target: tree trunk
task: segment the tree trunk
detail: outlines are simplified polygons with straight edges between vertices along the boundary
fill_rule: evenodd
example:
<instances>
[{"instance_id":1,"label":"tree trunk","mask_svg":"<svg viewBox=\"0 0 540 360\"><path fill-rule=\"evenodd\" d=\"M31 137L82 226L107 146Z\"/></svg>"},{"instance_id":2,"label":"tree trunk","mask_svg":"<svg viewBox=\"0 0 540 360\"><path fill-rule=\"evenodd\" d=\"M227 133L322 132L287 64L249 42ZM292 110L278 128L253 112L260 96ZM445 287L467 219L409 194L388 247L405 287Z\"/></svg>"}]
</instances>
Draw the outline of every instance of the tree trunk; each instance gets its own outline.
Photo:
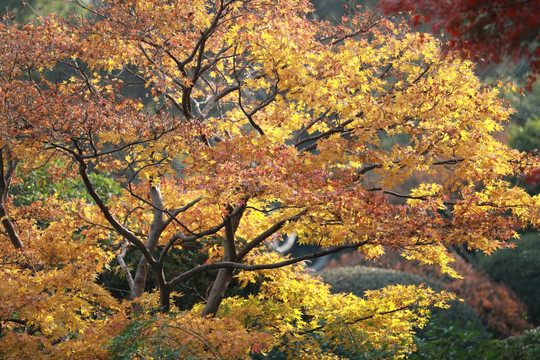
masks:
<instances>
[{"instance_id":1,"label":"tree trunk","mask_svg":"<svg viewBox=\"0 0 540 360\"><path fill-rule=\"evenodd\" d=\"M6 145L4 148L0 149L0 214L1 222L13 246L18 249L24 247L14 226L5 209L5 206L8 195L11 182L13 176L17 165L17 161L13 159L10 159L10 153ZM5 160L5 152L7 156Z\"/></svg>"},{"instance_id":2,"label":"tree trunk","mask_svg":"<svg viewBox=\"0 0 540 360\"><path fill-rule=\"evenodd\" d=\"M164 225L163 216L164 206L160 189L158 184L150 187L152 204L154 206L153 219L146 243L146 247L150 253L154 252L158 244L160 236L163 230ZM139 297L144 293L149 267L150 267L148 262L144 255L139 260L133 281L133 287L131 290L133 300ZM170 303L168 298L170 293L166 287L162 271L156 271L156 276L158 279L158 285L160 289L160 303ZM133 306L135 311L139 311L141 310L139 306L135 304ZM167 299L163 299L162 296L167 296ZM164 310L167 311L168 307Z\"/></svg>"},{"instance_id":3,"label":"tree trunk","mask_svg":"<svg viewBox=\"0 0 540 360\"><path fill-rule=\"evenodd\" d=\"M214 316L217 312L222 301L229 284L232 279L234 273L233 269L220 269L211 290L205 307L202 313L202 317L210 316Z\"/></svg>"},{"instance_id":4,"label":"tree trunk","mask_svg":"<svg viewBox=\"0 0 540 360\"><path fill-rule=\"evenodd\" d=\"M205 307L202 313L202 317L211 316L215 316L223 299L226 290L234 274L234 269L220 269L211 290ZM224 253L223 261L230 261L234 262L237 260L237 256L234 238L237 229L241 218L243 214L243 209L246 205L241 205L241 210L233 217L230 216L225 226ZM233 213L233 209L230 205L228 209L231 214Z\"/></svg>"}]
</instances>

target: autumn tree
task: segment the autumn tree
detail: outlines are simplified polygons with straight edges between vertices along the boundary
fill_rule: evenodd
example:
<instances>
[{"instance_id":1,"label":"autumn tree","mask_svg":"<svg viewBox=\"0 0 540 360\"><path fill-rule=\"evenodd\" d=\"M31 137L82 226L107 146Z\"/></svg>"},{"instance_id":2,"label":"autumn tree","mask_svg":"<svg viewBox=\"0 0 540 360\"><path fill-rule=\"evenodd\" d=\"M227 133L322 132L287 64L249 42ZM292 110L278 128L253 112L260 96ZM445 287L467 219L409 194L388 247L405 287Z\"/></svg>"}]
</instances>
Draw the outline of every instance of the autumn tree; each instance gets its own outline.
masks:
<instances>
[{"instance_id":1,"label":"autumn tree","mask_svg":"<svg viewBox=\"0 0 540 360\"><path fill-rule=\"evenodd\" d=\"M505 59L510 59L516 62L525 59L530 67L529 85L536 81L537 75L540 71L540 49L538 45L540 38L539 25L540 3L536 0L513 1L509 0L469 0L447 1L425 0L414 1L408 0L382 0L381 5L386 13L412 12L412 22L416 25L423 22L430 24L434 34L444 31L451 37L450 46L464 51L475 59L498 63Z\"/></svg>"},{"instance_id":2,"label":"autumn tree","mask_svg":"<svg viewBox=\"0 0 540 360\"><path fill-rule=\"evenodd\" d=\"M157 338L173 348L227 358L247 358L250 353L287 345L293 358L336 358L330 353L321 353L321 343L352 349L386 348L399 358L413 349L411 328L427 322L427 306L441 305L452 296L422 287L399 285L368 293L365 298L342 294L332 295L327 287L306 272L303 262L347 249L355 249L373 259L382 254L384 245L398 250L406 258L440 266L443 272L456 276L447 246L460 243L487 253L504 246L521 226L539 226L539 200L504 180L518 171L526 173L538 165L535 160L506 147L493 137L512 112L497 96L501 88L483 86L473 74L473 64L452 53L442 57L439 41L367 14L356 14L337 26L314 20L308 0L153 1L108 1L97 7L86 7L88 14L64 19L52 15L19 27L7 18L0 27L0 85L2 252L1 351L9 358L22 358L32 351L55 358L68 354L72 358L107 357L102 345L123 328L131 314L129 307L118 303L93 280L113 256L121 264L141 326L136 328L134 351L162 351ZM25 206L14 206L9 187L25 172L48 163L52 178L82 180L90 199L52 196ZM176 312L171 296L180 296L181 283L212 269L218 273L204 301L185 312ZM173 250L180 250L197 243L208 260L178 274L167 276L163 272ZM274 239L295 231L302 243L315 245L315 252L296 258L281 256L270 249ZM440 182L426 183L400 194L393 188L418 172L439 175ZM109 176L124 189L120 195L102 193L94 184L91 173ZM225 294L234 277L240 284L257 283L258 293L242 297ZM125 265L126 250L135 248L141 257L135 269ZM150 270L158 280L156 292L144 292ZM161 309L149 324L149 309ZM49 71L61 68L62 74L52 77ZM133 98L133 87L143 96Z\"/></svg>"}]
</instances>

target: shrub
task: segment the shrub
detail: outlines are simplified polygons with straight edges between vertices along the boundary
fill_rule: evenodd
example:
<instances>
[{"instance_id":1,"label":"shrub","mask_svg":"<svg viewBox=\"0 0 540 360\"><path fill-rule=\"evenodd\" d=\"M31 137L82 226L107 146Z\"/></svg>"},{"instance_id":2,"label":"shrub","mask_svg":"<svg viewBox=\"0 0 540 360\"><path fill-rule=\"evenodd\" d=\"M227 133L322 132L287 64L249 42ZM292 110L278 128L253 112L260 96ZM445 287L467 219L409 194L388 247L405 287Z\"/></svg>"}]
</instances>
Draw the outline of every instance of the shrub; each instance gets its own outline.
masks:
<instances>
[{"instance_id":1,"label":"shrub","mask_svg":"<svg viewBox=\"0 0 540 360\"><path fill-rule=\"evenodd\" d=\"M515 249L506 249L495 252L489 257L475 257L475 265L484 270L496 281L505 283L526 303L529 309L528 313L531 321L535 326L540 325L540 290L540 263L538 260L540 257L540 237L538 233L529 233L522 236Z\"/></svg>"},{"instance_id":2,"label":"shrub","mask_svg":"<svg viewBox=\"0 0 540 360\"><path fill-rule=\"evenodd\" d=\"M506 285L502 283L495 283L486 273L474 269L472 265L460 259L457 262L458 272L464 277L461 279L446 279L445 284L447 289L452 291L459 296L464 298L466 302L474 308L479 315L481 321L496 337L500 339L521 334L526 329L530 326L523 316L527 311L527 307L523 301Z\"/></svg>"},{"instance_id":3,"label":"shrub","mask_svg":"<svg viewBox=\"0 0 540 360\"><path fill-rule=\"evenodd\" d=\"M540 353L540 329L538 326L537 328L525 331L522 335L511 337L497 343L496 348L501 355L501 359L505 360L516 359L537 359Z\"/></svg>"},{"instance_id":4,"label":"shrub","mask_svg":"<svg viewBox=\"0 0 540 360\"><path fill-rule=\"evenodd\" d=\"M463 324L461 321L451 321L436 315L431 320L427 330L420 336L416 337L415 342L417 348L416 352L409 356L409 360L468 359L466 360L478 359L494 360L500 358L498 351L495 347L496 341L491 338L491 336L471 322Z\"/></svg>"}]
</instances>

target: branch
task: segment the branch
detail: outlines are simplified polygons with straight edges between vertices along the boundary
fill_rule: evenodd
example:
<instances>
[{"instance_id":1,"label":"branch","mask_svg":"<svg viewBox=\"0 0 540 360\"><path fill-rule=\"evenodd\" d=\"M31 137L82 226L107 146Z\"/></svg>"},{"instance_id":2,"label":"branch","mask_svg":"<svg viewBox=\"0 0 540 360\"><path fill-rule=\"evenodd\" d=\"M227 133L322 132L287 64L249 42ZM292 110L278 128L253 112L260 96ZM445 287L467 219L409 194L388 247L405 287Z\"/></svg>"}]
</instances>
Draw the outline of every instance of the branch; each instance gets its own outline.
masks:
<instances>
[{"instance_id":1,"label":"branch","mask_svg":"<svg viewBox=\"0 0 540 360\"><path fill-rule=\"evenodd\" d=\"M0 216L1 222L14 248L18 249L24 247L14 226L5 209L5 205L9 191L10 184L17 165L17 160L7 158L4 162L4 153L6 152L9 158L10 157L10 153L6 146L0 149ZM5 161L7 167L3 166Z\"/></svg>"},{"instance_id":2,"label":"branch","mask_svg":"<svg viewBox=\"0 0 540 360\"><path fill-rule=\"evenodd\" d=\"M328 114L330 110L325 110L321 115L314 119L309 123L301 130L299 132L295 137L293 141L298 142L302 136L303 135L314 125L321 120Z\"/></svg>"},{"instance_id":3,"label":"branch","mask_svg":"<svg viewBox=\"0 0 540 360\"><path fill-rule=\"evenodd\" d=\"M238 261L242 260L250 251L261 243L276 232L280 230L287 222L294 221L298 220L301 217L306 214L307 210L303 210L303 211L291 217L282 220L278 222L245 245L238 253L237 257Z\"/></svg>"},{"instance_id":4,"label":"branch","mask_svg":"<svg viewBox=\"0 0 540 360\"><path fill-rule=\"evenodd\" d=\"M311 136L297 141L293 146L298 147L303 144L312 141L316 141L329 136L335 133L339 133L345 131L344 127L346 126L354 121L354 119L350 119L339 125L336 127L325 132L320 134Z\"/></svg>"},{"instance_id":5,"label":"branch","mask_svg":"<svg viewBox=\"0 0 540 360\"><path fill-rule=\"evenodd\" d=\"M220 19L222 17L223 13L230 3L224 3L221 1L218 9L210 26L205 31L201 33L200 37L195 46L192 52L179 66L179 70L183 73L185 73L185 66L193 60L197 55L197 58L190 86L185 87L182 94L182 111L188 119L193 117L191 109L191 104L190 102L192 89L202 73L201 69L204 56L205 46L207 41L216 29Z\"/></svg>"},{"instance_id":6,"label":"branch","mask_svg":"<svg viewBox=\"0 0 540 360\"><path fill-rule=\"evenodd\" d=\"M181 240L186 242L190 241L194 241L201 238L205 236L212 235L216 233L222 229L227 223L227 218L221 223L212 228L197 233L189 232L193 235L187 236L180 232L173 235L161 253L159 260L159 263L162 265L164 261L165 255L168 251L176 242L176 241ZM232 217L236 216L240 211L244 211L242 207L238 207L230 216ZM184 227L184 224L179 223Z\"/></svg>"},{"instance_id":7,"label":"branch","mask_svg":"<svg viewBox=\"0 0 540 360\"><path fill-rule=\"evenodd\" d=\"M355 179L355 182L359 180L361 177L361 175L363 175L368 172L378 168L380 168L383 166L380 164L372 164L374 165L370 165L363 168L358 171L357 176Z\"/></svg>"},{"instance_id":8,"label":"branch","mask_svg":"<svg viewBox=\"0 0 540 360\"><path fill-rule=\"evenodd\" d=\"M146 246L152 254L158 243L160 235L161 235L164 229L164 222L163 218L164 212L164 206L162 196L160 189L159 184L150 186L150 193L152 202L153 212L153 217L146 243Z\"/></svg>"},{"instance_id":9,"label":"branch","mask_svg":"<svg viewBox=\"0 0 540 360\"><path fill-rule=\"evenodd\" d=\"M368 31L374 27L379 24L380 21L373 22L375 23L370 24L364 28L360 29L356 31L345 35L337 39L332 41L332 45L335 45L349 38L351 38L360 34L368 32Z\"/></svg>"},{"instance_id":10,"label":"branch","mask_svg":"<svg viewBox=\"0 0 540 360\"><path fill-rule=\"evenodd\" d=\"M434 162L433 161L432 165L454 165L464 161L466 160L462 158L460 159L451 159L442 161Z\"/></svg>"},{"instance_id":11,"label":"branch","mask_svg":"<svg viewBox=\"0 0 540 360\"><path fill-rule=\"evenodd\" d=\"M192 231L184 224L179 220L175 217L181 212L185 211L198 202L201 198L195 200L183 207L172 212L172 213L163 208L161 209L156 207L153 203L134 193L132 186L132 179L131 179L128 186L125 189L134 197L143 203L149 206L155 210L161 211L170 217L162 223L162 231L173 221L180 225L184 230L193 236L199 236L196 238L202 237ZM184 240L183 236L178 238Z\"/></svg>"},{"instance_id":12,"label":"branch","mask_svg":"<svg viewBox=\"0 0 540 360\"><path fill-rule=\"evenodd\" d=\"M254 121L253 116L259 111L268 105L274 100L277 93L277 84L276 87L271 95L269 96L261 103L254 109L248 113L242 103L242 94L241 89L238 93L238 104L240 108L244 114L248 119L249 123L259 132L259 134L264 136L265 134L261 127ZM240 81L236 75L236 71L235 75L237 79L239 90L240 88Z\"/></svg>"},{"instance_id":13,"label":"branch","mask_svg":"<svg viewBox=\"0 0 540 360\"><path fill-rule=\"evenodd\" d=\"M199 197L182 207L174 210L171 212L164 210L165 214L166 214L170 217L168 219L164 221L163 225L164 229L173 221L178 221L176 218L179 214L186 211L203 199L201 198L203 197Z\"/></svg>"},{"instance_id":14,"label":"branch","mask_svg":"<svg viewBox=\"0 0 540 360\"><path fill-rule=\"evenodd\" d=\"M123 245L122 244L122 249L120 253L116 257L121 267L125 274L130 290L131 294L133 294L134 288L134 281L129 269L124 260L124 258L126 254L129 243L128 241L125 241Z\"/></svg>"},{"instance_id":15,"label":"branch","mask_svg":"<svg viewBox=\"0 0 540 360\"><path fill-rule=\"evenodd\" d=\"M423 200L423 201L427 200L431 198L435 198L435 196L415 196L403 194L392 191L386 190L382 188L370 188L372 189L367 189L365 190L372 191L380 191L384 193L385 194L391 195L400 198L418 200ZM454 205L458 204L456 202L444 201L443 204L446 205ZM481 206L484 204L477 204Z\"/></svg>"},{"instance_id":16,"label":"branch","mask_svg":"<svg viewBox=\"0 0 540 360\"><path fill-rule=\"evenodd\" d=\"M237 262L237 256L235 242L235 234L239 223L245 209L245 205L237 205L234 210L229 204L228 209L231 214L226 216L225 230L224 249L224 261L228 261ZM237 212L233 218L232 214L235 210L240 208L242 209Z\"/></svg>"},{"instance_id":17,"label":"branch","mask_svg":"<svg viewBox=\"0 0 540 360\"><path fill-rule=\"evenodd\" d=\"M351 325L356 323L374 318L375 316L386 315L394 313L408 309L413 306L413 304L409 304L398 308L386 311L377 312L373 314L363 317L359 318L349 321L343 321L343 323L347 325ZM323 329L329 325L327 324L323 325L321 325L311 329L303 331L298 333L298 335L304 335L318 331Z\"/></svg>"},{"instance_id":18,"label":"branch","mask_svg":"<svg viewBox=\"0 0 540 360\"><path fill-rule=\"evenodd\" d=\"M422 200L426 200L429 198L425 196L415 196L403 194L392 191L386 190L385 189L378 187L380 188L374 188L366 189L366 190L374 192L376 191L380 191L384 193L385 194L392 195L396 197L408 199Z\"/></svg>"},{"instance_id":19,"label":"branch","mask_svg":"<svg viewBox=\"0 0 540 360\"><path fill-rule=\"evenodd\" d=\"M420 75L411 83L413 84L417 83L429 70L431 66L431 64L428 64L426 68L424 69L422 73L418 74Z\"/></svg>"},{"instance_id":20,"label":"branch","mask_svg":"<svg viewBox=\"0 0 540 360\"><path fill-rule=\"evenodd\" d=\"M200 273L206 271L225 268L230 269L240 269L246 271L254 271L272 269L278 268L294 264L300 262L313 259L332 254L348 249L354 249L369 243L368 240L360 243L348 244L334 247L316 253L304 255L296 258L289 259L279 262L271 264L266 264L250 265L234 262L218 262L200 265L179 275L171 280L168 284L171 289L179 283Z\"/></svg>"},{"instance_id":21,"label":"branch","mask_svg":"<svg viewBox=\"0 0 540 360\"><path fill-rule=\"evenodd\" d=\"M205 117L206 117L216 102L218 101L230 93L236 90L240 89L239 85L235 85L225 88L224 90L217 94L213 95L207 100L206 104L201 112L200 116Z\"/></svg>"},{"instance_id":22,"label":"branch","mask_svg":"<svg viewBox=\"0 0 540 360\"><path fill-rule=\"evenodd\" d=\"M62 145L51 143L45 143L50 146L44 148L44 150L59 149L74 156L78 156L82 160L86 160L93 159L99 157L108 155L119 152L136 145L140 145L159 140L162 137L167 134L176 130L177 129L172 128L168 130L164 130L158 134L157 134L152 137L147 139L134 141L123 145L119 147L108 150L103 151L98 153L94 152L94 154L90 155L77 154L76 152ZM73 136L72 140L74 143L78 140Z\"/></svg>"},{"instance_id":23,"label":"branch","mask_svg":"<svg viewBox=\"0 0 540 360\"><path fill-rule=\"evenodd\" d=\"M139 249L152 267L154 268L158 265L152 255L141 240L129 230L118 222L115 217L111 214L108 208L96 191L88 176L87 169L87 165L82 157L72 152L72 153L79 164L79 173L89 194L100 209L107 221L111 224L115 231Z\"/></svg>"}]
</instances>

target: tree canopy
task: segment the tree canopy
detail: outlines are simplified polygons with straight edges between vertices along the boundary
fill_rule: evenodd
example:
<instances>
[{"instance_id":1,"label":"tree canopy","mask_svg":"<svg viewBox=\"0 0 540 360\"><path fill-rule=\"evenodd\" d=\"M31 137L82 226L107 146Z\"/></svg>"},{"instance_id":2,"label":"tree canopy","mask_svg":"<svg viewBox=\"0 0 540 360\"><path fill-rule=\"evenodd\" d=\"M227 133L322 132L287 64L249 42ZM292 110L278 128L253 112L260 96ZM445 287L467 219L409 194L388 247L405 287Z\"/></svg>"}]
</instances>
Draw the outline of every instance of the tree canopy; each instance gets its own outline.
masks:
<instances>
[{"instance_id":1,"label":"tree canopy","mask_svg":"<svg viewBox=\"0 0 540 360\"><path fill-rule=\"evenodd\" d=\"M334 294L305 268L305 261L352 248L374 259L389 247L424 264L436 264L453 277L451 244L489 252L508 245L521 226L539 227L539 200L507 181L508 176L531 173L539 161L504 145L494 137L513 111L497 96L506 86L483 86L474 75L472 63L453 53L443 55L439 40L367 13L356 13L337 25L315 20L307 0L243 0L213 1L111 0L95 7L78 2L88 15L65 18L51 15L20 26L7 18L0 26L1 241L0 352L8 358L107 358L126 350L120 358L178 358L190 353L220 358L248 358L251 352L265 352L276 347L288 348L292 358L336 358L321 345L354 349L388 349L398 359L413 350L412 328L426 323L428 306L442 306L453 296L420 286L393 286L358 297L351 294ZM27 205L16 201L9 191L28 172L46 165L52 181L81 181L88 196L48 195ZM217 275L201 302L179 312L172 298L181 296L183 283L213 269ZM120 302L94 280L115 257L127 281L131 301ZM283 256L271 250L274 239L295 231L301 243L314 245L314 252L297 258ZM175 274L163 270L173 262L173 252L195 247L205 254L205 260ZM253 293L231 297L226 293L232 281L258 287ZM92 174L113 180L122 191L102 191ZM133 269L124 262L127 251L136 251L140 259ZM435 180L411 186L408 181L418 173ZM145 290L150 271L156 277L156 291Z\"/></svg>"}]
</instances>

